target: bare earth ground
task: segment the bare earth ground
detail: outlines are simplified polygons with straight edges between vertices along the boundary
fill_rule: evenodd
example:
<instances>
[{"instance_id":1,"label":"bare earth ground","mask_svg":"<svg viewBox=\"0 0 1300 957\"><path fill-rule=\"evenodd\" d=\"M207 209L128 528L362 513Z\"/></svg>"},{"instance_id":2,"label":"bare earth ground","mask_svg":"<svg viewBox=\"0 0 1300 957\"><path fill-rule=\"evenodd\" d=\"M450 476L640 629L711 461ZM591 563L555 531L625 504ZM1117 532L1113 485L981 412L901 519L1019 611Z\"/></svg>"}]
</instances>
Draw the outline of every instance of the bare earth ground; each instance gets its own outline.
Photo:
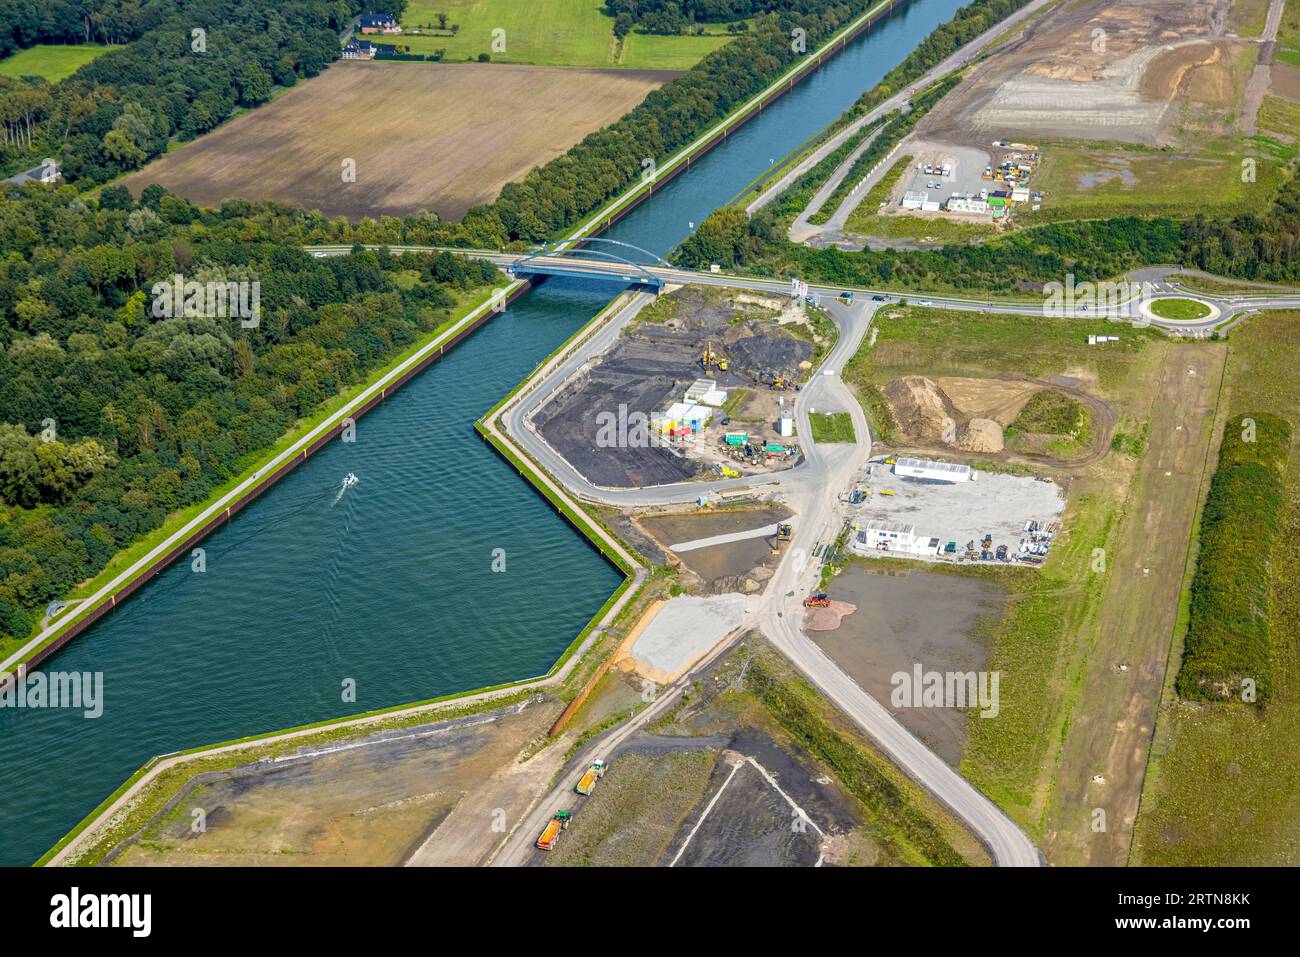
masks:
<instances>
[{"instance_id":1,"label":"bare earth ground","mask_svg":"<svg viewBox=\"0 0 1300 957\"><path fill-rule=\"evenodd\" d=\"M605 756L611 766L590 797L572 796L573 824L550 854L535 853L532 864L616 866L808 866L818 862L851 866L896 866L921 862L916 851L884 815L855 798L843 778L788 734L747 688L746 676L761 658L785 680L798 680L770 648L757 639L748 639L705 670L682 704ZM987 853L941 807L886 762L879 762L868 742L836 717L831 724L849 746L866 750L885 776L878 787L896 786L907 813L926 817L971 864L988 864ZM817 714L835 714L817 696Z\"/></svg>"},{"instance_id":2,"label":"bare earth ground","mask_svg":"<svg viewBox=\"0 0 1300 957\"><path fill-rule=\"evenodd\" d=\"M499 808L507 824L523 813L563 760L562 748L552 747L522 763L516 760L524 743L545 731L560 709L553 700L540 699L521 710L513 707L482 715L376 734L345 745L328 745L300 757L257 763L197 778L131 843L125 845L114 863L129 865L332 865L393 866L406 862L472 864L482 861L503 836L494 826L493 810ZM193 831L194 807L204 810L207 830Z\"/></svg>"},{"instance_id":3,"label":"bare earth ground","mask_svg":"<svg viewBox=\"0 0 1300 957\"><path fill-rule=\"evenodd\" d=\"M295 202L328 214L355 218L433 210L446 219L457 219L474 205L492 201L504 184L563 153L590 132L612 123L677 74L672 72L554 68L492 64L444 64L354 61L337 63L325 72L123 179L134 194L154 182L200 205L214 207L231 197ZM355 160L355 182L343 182L343 163Z\"/></svg>"},{"instance_id":4,"label":"bare earth ground","mask_svg":"<svg viewBox=\"0 0 1300 957\"><path fill-rule=\"evenodd\" d=\"M745 585L745 579L760 583L770 577L778 560L771 553L771 546L767 537L759 537L695 549L676 556L681 561L684 571L698 576L702 590L707 593L756 590ZM768 526L789 517L792 513L784 505L774 504L760 508L666 514L639 518L636 522L666 548L672 544Z\"/></svg>"},{"instance_id":5,"label":"bare earth ground","mask_svg":"<svg viewBox=\"0 0 1300 957\"><path fill-rule=\"evenodd\" d=\"M1049 811L1044 851L1053 864L1118 866L1127 861L1178 606L1185 565L1187 544L1199 504L1226 352L1224 344L1173 344L1169 346L1152 407L1148 451L1138 465L1114 552L1106 557L1107 575L1098 607L1098 621L1081 677L1082 689L1072 714ZM1105 811L1105 830L1094 830L1094 810Z\"/></svg>"},{"instance_id":6,"label":"bare earth ground","mask_svg":"<svg viewBox=\"0 0 1300 957\"><path fill-rule=\"evenodd\" d=\"M924 671L983 671L988 655L990 619L1000 618L1006 591L995 582L920 571L870 568L855 562L833 580L828 591L836 598L856 603L859 611L845 617L835 631L812 631L809 637L867 691L888 707L899 721L954 767L959 764L965 741L966 712L953 708L892 707L892 676L899 671L911 675L914 663L920 663Z\"/></svg>"},{"instance_id":7,"label":"bare earth ground","mask_svg":"<svg viewBox=\"0 0 1300 957\"><path fill-rule=\"evenodd\" d=\"M1174 112L1168 108L1185 82L1193 82L1203 91L1222 84L1225 57L1213 42L1224 33L1223 18L1231 0L1185 0L1176 4L1163 0L1087 0L1063 5L1030 24L1023 39L979 68L973 79L948 96L918 125L918 134L981 146L996 138L1032 143L1043 137L1116 140L1156 145L1165 139ZM1191 77L1198 70L1207 76Z\"/></svg>"}]
</instances>

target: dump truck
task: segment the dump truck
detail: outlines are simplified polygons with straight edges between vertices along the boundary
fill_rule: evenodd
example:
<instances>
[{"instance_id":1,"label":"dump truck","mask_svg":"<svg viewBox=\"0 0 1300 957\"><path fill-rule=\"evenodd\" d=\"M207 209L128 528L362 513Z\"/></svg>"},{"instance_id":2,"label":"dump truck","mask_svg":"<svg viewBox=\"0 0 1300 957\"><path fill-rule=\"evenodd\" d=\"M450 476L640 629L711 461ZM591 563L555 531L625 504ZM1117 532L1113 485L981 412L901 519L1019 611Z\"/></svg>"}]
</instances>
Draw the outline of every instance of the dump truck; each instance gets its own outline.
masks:
<instances>
[{"instance_id":1,"label":"dump truck","mask_svg":"<svg viewBox=\"0 0 1300 957\"><path fill-rule=\"evenodd\" d=\"M824 593L819 593L804 599L803 603L804 607L827 607L831 604L828 594Z\"/></svg>"},{"instance_id":2,"label":"dump truck","mask_svg":"<svg viewBox=\"0 0 1300 957\"><path fill-rule=\"evenodd\" d=\"M597 782L604 774L607 769L607 763L601 758L591 764L575 787L576 792L583 795L591 795Z\"/></svg>"},{"instance_id":3,"label":"dump truck","mask_svg":"<svg viewBox=\"0 0 1300 957\"><path fill-rule=\"evenodd\" d=\"M548 823L535 843L538 848L549 851L553 849L559 838L561 831L568 828L571 818L571 813L567 810L561 810L556 813Z\"/></svg>"}]
</instances>

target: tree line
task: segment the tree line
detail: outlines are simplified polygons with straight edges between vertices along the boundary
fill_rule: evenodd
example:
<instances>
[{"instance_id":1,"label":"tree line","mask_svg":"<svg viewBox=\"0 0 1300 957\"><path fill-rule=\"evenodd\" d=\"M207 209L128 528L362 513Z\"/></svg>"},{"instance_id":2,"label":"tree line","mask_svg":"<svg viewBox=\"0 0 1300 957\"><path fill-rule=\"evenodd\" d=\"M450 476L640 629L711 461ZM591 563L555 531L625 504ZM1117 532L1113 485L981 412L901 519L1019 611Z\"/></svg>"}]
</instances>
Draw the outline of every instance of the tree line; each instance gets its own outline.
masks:
<instances>
[{"instance_id":1,"label":"tree line","mask_svg":"<svg viewBox=\"0 0 1300 957\"><path fill-rule=\"evenodd\" d=\"M1204 700L1239 700L1263 705L1273 692L1273 658L1271 644L1272 579L1269 570L1279 538L1285 491L1285 474L1292 437L1291 426L1283 417L1249 413L1231 417L1226 424L1219 459L1202 515L1197 566L1190 588L1189 620L1183 659L1175 685L1180 697Z\"/></svg>"},{"instance_id":2,"label":"tree line","mask_svg":"<svg viewBox=\"0 0 1300 957\"><path fill-rule=\"evenodd\" d=\"M276 89L319 74L339 53L339 34L360 10L376 7L367 0L300 0L282 5L238 0L57 0L6 5L0 16L0 55L39 42L127 41L127 46L106 52L57 85L40 78L0 79L0 163L9 174L50 156L60 160L64 179L93 186L140 167L176 141L193 138L214 128L239 109L263 104ZM378 5L383 12L398 13L406 0L385 0Z\"/></svg>"},{"instance_id":3,"label":"tree line","mask_svg":"<svg viewBox=\"0 0 1300 957\"><path fill-rule=\"evenodd\" d=\"M299 247L331 231L320 215L293 207L230 201L219 210L201 210L153 185L136 202L123 187L106 187L97 201L65 188L7 188L8 200L0 204L0 314L0 550L0 636L26 638L45 605L98 573L116 552L161 526L169 513L206 499L215 487L239 474L304 416L451 319L463 296L502 280L492 266L446 253L396 256L359 250L348 256L319 260ZM178 274L200 282L259 281L261 314L255 328L216 315L158 314L154 286Z\"/></svg>"}]
</instances>

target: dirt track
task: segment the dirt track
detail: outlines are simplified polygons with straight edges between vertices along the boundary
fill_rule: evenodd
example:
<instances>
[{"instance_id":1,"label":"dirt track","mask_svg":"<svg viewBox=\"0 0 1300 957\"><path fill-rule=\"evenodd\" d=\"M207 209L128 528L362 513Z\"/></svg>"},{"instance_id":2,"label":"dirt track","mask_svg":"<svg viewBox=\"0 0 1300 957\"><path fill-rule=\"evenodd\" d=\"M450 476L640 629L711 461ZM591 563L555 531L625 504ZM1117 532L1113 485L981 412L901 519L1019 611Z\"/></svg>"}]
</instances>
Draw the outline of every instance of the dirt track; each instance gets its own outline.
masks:
<instances>
[{"instance_id":1,"label":"dirt track","mask_svg":"<svg viewBox=\"0 0 1300 957\"><path fill-rule=\"evenodd\" d=\"M1084 0L1062 5L1030 24L1024 37L981 66L973 76L926 117L918 127L918 135L983 146L993 139L1005 138L1033 143L1040 138L1100 139L1159 145L1171 137L1178 111L1170 108L1193 85L1203 92L1227 77L1227 59L1217 47L1224 33L1224 19L1231 0L1123 0Z\"/></svg>"},{"instance_id":2,"label":"dirt track","mask_svg":"<svg viewBox=\"0 0 1300 957\"><path fill-rule=\"evenodd\" d=\"M961 452L962 457L999 463L1028 465L1073 471L1078 471L1102 459L1108 454L1117 420L1116 411L1111 404L1080 388L1057 380L1035 378L1017 373L1003 373L997 379L1037 385L1069 395L1085 405L1091 414L1090 448L1084 456L1071 459L1060 459L1050 456L1011 452ZM919 441L912 437L900 437L899 441L888 445L891 451L932 456L952 456L955 450L949 445Z\"/></svg>"}]
</instances>

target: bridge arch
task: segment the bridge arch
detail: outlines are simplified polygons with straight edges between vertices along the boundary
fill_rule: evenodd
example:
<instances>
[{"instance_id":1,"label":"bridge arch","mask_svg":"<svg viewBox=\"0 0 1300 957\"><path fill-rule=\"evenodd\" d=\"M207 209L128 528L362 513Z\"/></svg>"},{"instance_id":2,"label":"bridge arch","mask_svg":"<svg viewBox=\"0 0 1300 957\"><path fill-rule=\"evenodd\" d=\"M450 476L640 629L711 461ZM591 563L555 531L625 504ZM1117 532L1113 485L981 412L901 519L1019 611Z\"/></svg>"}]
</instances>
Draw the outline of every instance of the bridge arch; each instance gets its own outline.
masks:
<instances>
[{"instance_id":1,"label":"bridge arch","mask_svg":"<svg viewBox=\"0 0 1300 957\"><path fill-rule=\"evenodd\" d=\"M547 269L532 269L529 265L539 260L550 258L571 258L575 263L581 263L584 257L594 257L604 262L618 263L639 275L642 284L658 287L663 284L661 279L649 271L646 265L618 253L623 249L641 254L652 261L649 265L668 266L663 259L650 251L631 243L599 237L590 236L547 243L512 263L512 269L516 274L531 272L546 273ZM590 248L587 244L597 243L618 249L603 248L599 249Z\"/></svg>"}]
</instances>

